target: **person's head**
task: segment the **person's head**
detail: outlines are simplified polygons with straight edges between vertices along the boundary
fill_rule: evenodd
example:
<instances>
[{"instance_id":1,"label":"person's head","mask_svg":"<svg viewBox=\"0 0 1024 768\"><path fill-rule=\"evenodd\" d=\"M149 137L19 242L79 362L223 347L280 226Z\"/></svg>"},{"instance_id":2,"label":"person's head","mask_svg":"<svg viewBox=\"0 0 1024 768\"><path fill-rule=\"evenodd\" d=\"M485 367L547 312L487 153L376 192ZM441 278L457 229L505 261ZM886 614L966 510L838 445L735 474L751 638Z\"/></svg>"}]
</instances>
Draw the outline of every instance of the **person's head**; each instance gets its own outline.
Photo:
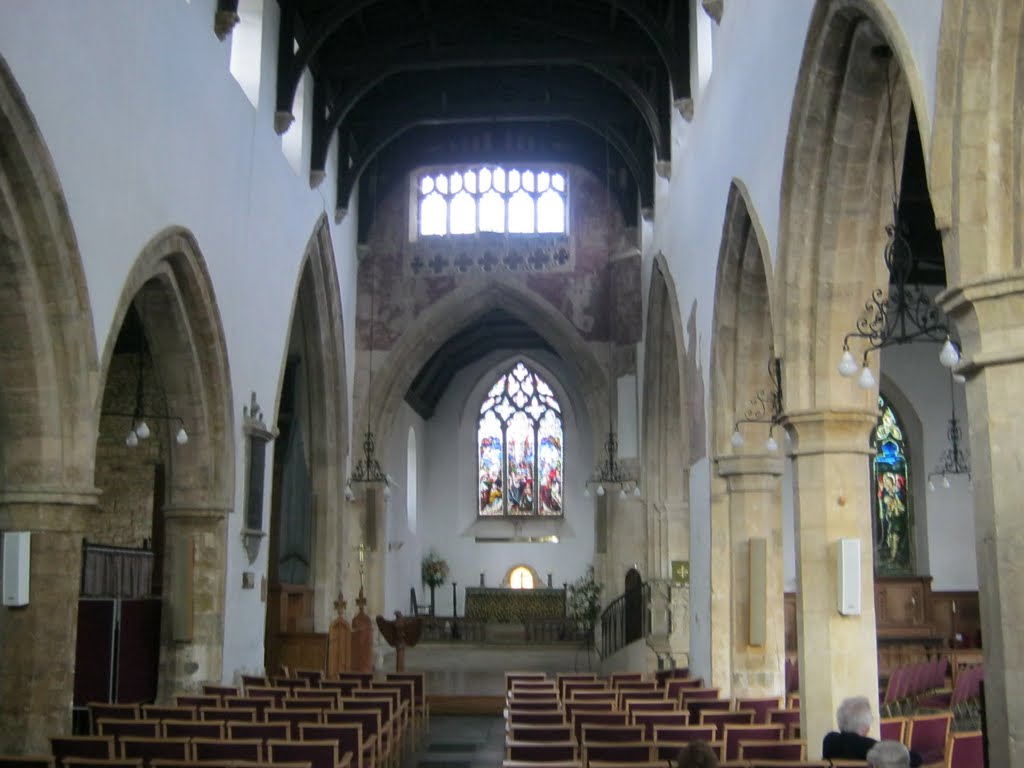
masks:
<instances>
[{"instance_id":1,"label":"person's head","mask_svg":"<svg viewBox=\"0 0 1024 768\"><path fill-rule=\"evenodd\" d=\"M844 699L837 710L836 717L839 730L843 732L856 733L860 735L866 735L873 721L870 702L867 697L859 696Z\"/></svg>"},{"instance_id":2,"label":"person's head","mask_svg":"<svg viewBox=\"0 0 1024 768\"><path fill-rule=\"evenodd\" d=\"M718 768L718 758L716 753L709 744L700 740L691 742L678 753L676 760L678 768Z\"/></svg>"},{"instance_id":3,"label":"person's head","mask_svg":"<svg viewBox=\"0 0 1024 768\"><path fill-rule=\"evenodd\" d=\"M910 768L910 756L908 748L899 741L891 740L884 740L875 744L867 753L866 759L871 768Z\"/></svg>"}]
</instances>

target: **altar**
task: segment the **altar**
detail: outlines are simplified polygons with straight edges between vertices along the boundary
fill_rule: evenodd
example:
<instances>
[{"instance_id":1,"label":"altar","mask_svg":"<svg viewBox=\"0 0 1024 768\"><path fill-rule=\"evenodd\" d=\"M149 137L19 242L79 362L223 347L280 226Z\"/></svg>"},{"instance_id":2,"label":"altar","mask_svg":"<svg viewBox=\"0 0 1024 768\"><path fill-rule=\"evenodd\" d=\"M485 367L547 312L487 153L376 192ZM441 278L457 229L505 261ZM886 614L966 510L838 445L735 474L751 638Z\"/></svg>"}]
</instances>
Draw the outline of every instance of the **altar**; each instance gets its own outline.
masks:
<instances>
[{"instance_id":1,"label":"altar","mask_svg":"<svg viewBox=\"0 0 1024 768\"><path fill-rule=\"evenodd\" d=\"M465 618L491 623L514 624L525 624L535 621L563 620L566 615L566 591L562 589L548 588L526 589L472 587L465 590Z\"/></svg>"}]
</instances>

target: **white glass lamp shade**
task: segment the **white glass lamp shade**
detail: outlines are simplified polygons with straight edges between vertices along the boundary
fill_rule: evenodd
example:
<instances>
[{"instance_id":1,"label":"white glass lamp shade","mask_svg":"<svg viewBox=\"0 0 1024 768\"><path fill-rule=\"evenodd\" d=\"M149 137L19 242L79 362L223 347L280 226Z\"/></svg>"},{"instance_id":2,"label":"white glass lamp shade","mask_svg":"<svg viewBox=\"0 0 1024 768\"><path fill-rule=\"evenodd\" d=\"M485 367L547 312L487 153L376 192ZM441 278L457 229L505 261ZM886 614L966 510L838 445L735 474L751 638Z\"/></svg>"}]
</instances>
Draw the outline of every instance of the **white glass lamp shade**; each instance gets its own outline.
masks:
<instances>
[{"instance_id":1,"label":"white glass lamp shade","mask_svg":"<svg viewBox=\"0 0 1024 768\"><path fill-rule=\"evenodd\" d=\"M743 446L744 442L744 439L737 426L730 438L731 445L735 448L739 448Z\"/></svg>"},{"instance_id":2,"label":"white glass lamp shade","mask_svg":"<svg viewBox=\"0 0 1024 768\"><path fill-rule=\"evenodd\" d=\"M591 496L589 485L585 485L584 487L583 494L584 498L590 498Z\"/></svg>"},{"instance_id":3,"label":"white glass lamp shade","mask_svg":"<svg viewBox=\"0 0 1024 768\"><path fill-rule=\"evenodd\" d=\"M775 453L778 449L778 444L776 440L772 434L770 434L765 444L765 449L770 453Z\"/></svg>"},{"instance_id":4,"label":"white glass lamp shade","mask_svg":"<svg viewBox=\"0 0 1024 768\"><path fill-rule=\"evenodd\" d=\"M598 485L596 489L596 494L600 497L605 495L605 490L603 486L604 485Z\"/></svg>"},{"instance_id":5,"label":"white glass lamp shade","mask_svg":"<svg viewBox=\"0 0 1024 768\"><path fill-rule=\"evenodd\" d=\"M184 445L188 443L189 437L183 426L181 426L177 432L175 438L178 445Z\"/></svg>"},{"instance_id":6,"label":"white glass lamp shade","mask_svg":"<svg viewBox=\"0 0 1024 768\"><path fill-rule=\"evenodd\" d=\"M641 497L641 490L638 484L634 488L633 493L634 497L639 498Z\"/></svg>"},{"instance_id":7,"label":"white glass lamp shade","mask_svg":"<svg viewBox=\"0 0 1024 768\"><path fill-rule=\"evenodd\" d=\"M837 367L839 373L844 377L849 378L855 376L858 370L858 366L856 361L848 349L844 349L842 356Z\"/></svg>"},{"instance_id":8,"label":"white glass lamp shade","mask_svg":"<svg viewBox=\"0 0 1024 768\"><path fill-rule=\"evenodd\" d=\"M934 483L933 479L929 478L927 485L927 487L930 492L934 492L936 489L935 483Z\"/></svg>"},{"instance_id":9,"label":"white glass lamp shade","mask_svg":"<svg viewBox=\"0 0 1024 768\"><path fill-rule=\"evenodd\" d=\"M138 437L134 429L129 431L129 432L125 440L125 445L132 448L137 446L139 441Z\"/></svg>"},{"instance_id":10,"label":"white glass lamp shade","mask_svg":"<svg viewBox=\"0 0 1024 768\"><path fill-rule=\"evenodd\" d=\"M942 486L945 490L950 488L950 482L948 476L944 475L942 479Z\"/></svg>"},{"instance_id":11,"label":"white glass lamp shade","mask_svg":"<svg viewBox=\"0 0 1024 768\"><path fill-rule=\"evenodd\" d=\"M955 346L947 336L939 357L940 363L947 368L951 368L957 364L960 360L960 354Z\"/></svg>"},{"instance_id":12,"label":"white glass lamp shade","mask_svg":"<svg viewBox=\"0 0 1024 768\"><path fill-rule=\"evenodd\" d=\"M876 381L869 366L865 365L861 370L860 375L858 378L858 386L863 389L870 389L875 386Z\"/></svg>"},{"instance_id":13,"label":"white glass lamp shade","mask_svg":"<svg viewBox=\"0 0 1024 768\"><path fill-rule=\"evenodd\" d=\"M142 440L146 439L150 436L151 432L145 420L139 419L134 429L138 439Z\"/></svg>"}]
</instances>

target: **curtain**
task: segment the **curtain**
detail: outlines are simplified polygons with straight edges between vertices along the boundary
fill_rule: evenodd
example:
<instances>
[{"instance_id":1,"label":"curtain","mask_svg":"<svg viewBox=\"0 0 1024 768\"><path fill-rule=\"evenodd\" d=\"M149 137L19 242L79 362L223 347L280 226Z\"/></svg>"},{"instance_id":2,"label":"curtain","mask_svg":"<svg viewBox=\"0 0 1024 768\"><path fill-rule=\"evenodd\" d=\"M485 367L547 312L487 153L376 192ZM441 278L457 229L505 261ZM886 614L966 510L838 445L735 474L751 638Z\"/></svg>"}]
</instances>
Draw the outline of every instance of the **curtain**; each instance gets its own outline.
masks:
<instances>
[{"instance_id":1,"label":"curtain","mask_svg":"<svg viewBox=\"0 0 1024 768\"><path fill-rule=\"evenodd\" d=\"M303 585L308 584L309 574L312 504L311 481L306 460L301 421L296 419L290 429L285 450L285 463L282 482L278 579L280 583Z\"/></svg>"},{"instance_id":2,"label":"curtain","mask_svg":"<svg viewBox=\"0 0 1024 768\"><path fill-rule=\"evenodd\" d=\"M153 552L149 550L142 550L86 544L84 549L81 597L105 597L137 598L152 594Z\"/></svg>"}]
</instances>

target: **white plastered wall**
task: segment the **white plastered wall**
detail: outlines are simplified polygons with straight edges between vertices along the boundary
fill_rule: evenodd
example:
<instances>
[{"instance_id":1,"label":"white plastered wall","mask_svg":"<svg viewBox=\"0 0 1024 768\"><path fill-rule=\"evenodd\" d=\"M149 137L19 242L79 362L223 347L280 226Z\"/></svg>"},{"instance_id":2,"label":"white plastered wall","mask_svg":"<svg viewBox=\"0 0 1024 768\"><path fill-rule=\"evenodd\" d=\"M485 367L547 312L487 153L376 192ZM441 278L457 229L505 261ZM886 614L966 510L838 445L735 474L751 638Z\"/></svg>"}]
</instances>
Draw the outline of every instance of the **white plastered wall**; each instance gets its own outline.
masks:
<instances>
[{"instance_id":1,"label":"white plastered wall","mask_svg":"<svg viewBox=\"0 0 1024 768\"><path fill-rule=\"evenodd\" d=\"M223 679L232 680L238 671L262 668L264 611L259 584L266 571L266 545L251 566L241 544L245 449L241 439L242 408L254 390L270 424L274 422L295 290L303 255L318 218L335 207L333 150L327 166L329 175L318 190L309 190L308 173L296 174L286 160L273 124L278 3L265 2L261 89L258 112L228 70L230 44L213 36L214 0L157 3L120 0L98 3L58 0L46 3L10 3L0 9L0 52L24 93L56 166L84 264L97 347L101 352L116 329L111 327L126 275L145 244L164 228L181 225L195 235L209 271L224 332L230 368L236 449L235 508L229 518ZM341 286L346 359L352 360L355 276L354 214L330 229ZM242 572L255 572L255 589L242 590ZM355 366L347 365L349 393Z\"/></svg>"}]
</instances>

